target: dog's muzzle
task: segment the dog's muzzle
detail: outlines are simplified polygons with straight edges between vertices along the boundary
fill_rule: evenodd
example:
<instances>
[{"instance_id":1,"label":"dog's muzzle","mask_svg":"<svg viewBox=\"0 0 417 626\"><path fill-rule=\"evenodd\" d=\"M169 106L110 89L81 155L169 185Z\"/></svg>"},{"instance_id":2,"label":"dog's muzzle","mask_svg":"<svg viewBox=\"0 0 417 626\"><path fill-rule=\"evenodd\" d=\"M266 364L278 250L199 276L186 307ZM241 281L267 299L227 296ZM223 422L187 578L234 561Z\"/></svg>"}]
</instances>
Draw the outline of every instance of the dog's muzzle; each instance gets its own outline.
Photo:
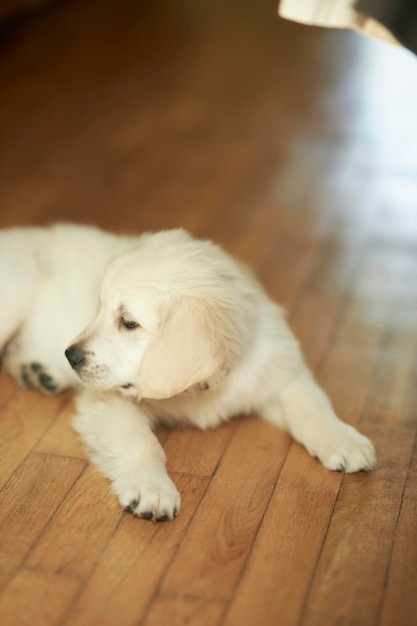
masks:
<instances>
[{"instance_id":1,"label":"dog's muzzle","mask_svg":"<svg viewBox=\"0 0 417 626\"><path fill-rule=\"evenodd\" d=\"M65 355L69 362L71 366L74 370L78 370L85 364L86 360L83 350L77 345L73 345L65 350Z\"/></svg>"}]
</instances>

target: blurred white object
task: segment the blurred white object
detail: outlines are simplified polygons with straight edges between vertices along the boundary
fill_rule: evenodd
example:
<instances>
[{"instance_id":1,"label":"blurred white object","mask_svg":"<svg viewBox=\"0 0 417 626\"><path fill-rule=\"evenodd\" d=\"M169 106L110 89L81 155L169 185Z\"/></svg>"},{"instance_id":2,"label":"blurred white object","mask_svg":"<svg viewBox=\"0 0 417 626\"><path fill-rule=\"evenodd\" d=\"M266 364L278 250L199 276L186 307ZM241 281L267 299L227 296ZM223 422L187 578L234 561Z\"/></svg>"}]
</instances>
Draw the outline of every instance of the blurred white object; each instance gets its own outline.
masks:
<instances>
[{"instance_id":1,"label":"blurred white object","mask_svg":"<svg viewBox=\"0 0 417 626\"><path fill-rule=\"evenodd\" d=\"M369 36L384 40L397 45L401 45L389 30L379 22L356 10L354 0L281 0L278 12L281 17L306 24L334 28L350 28Z\"/></svg>"}]
</instances>

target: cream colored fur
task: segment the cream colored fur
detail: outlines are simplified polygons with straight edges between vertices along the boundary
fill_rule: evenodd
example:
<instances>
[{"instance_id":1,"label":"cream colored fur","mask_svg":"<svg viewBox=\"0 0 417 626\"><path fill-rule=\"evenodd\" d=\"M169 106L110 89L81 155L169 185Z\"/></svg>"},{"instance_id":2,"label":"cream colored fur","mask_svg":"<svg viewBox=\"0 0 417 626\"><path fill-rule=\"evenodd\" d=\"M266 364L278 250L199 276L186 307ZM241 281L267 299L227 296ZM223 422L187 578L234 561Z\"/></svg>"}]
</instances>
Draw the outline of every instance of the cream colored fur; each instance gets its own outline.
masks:
<instances>
[{"instance_id":1,"label":"cream colored fur","mask_svg":"<svg viewBox=\"0 0 417 626\"><path fill-rule=\"evenodd\" d=\"M297 343L286 322L281 308L272 302L250 272L211 242L195 240L182 230L165 231L133 238L116 236L91 228L60 224L48 229L13 229L0 233L0 276L2 288L2 304L0 332L4 368L18 380L49 394L70 387L77 389L77 413L73 425L86 444L93 461L110 480L120 503L136 514L152 519L172 519L180 509L180 497L165 468L165 455L152 431L152 425L161 419L171 424L186 423L205 429L239 414L253 412L288 432L329 469L353 472L375 468L375 455L372 442L336 417L330 402L305 365ZM67 347L84 360L72 370L63 355Z\"/></svg>"}]
</instances>

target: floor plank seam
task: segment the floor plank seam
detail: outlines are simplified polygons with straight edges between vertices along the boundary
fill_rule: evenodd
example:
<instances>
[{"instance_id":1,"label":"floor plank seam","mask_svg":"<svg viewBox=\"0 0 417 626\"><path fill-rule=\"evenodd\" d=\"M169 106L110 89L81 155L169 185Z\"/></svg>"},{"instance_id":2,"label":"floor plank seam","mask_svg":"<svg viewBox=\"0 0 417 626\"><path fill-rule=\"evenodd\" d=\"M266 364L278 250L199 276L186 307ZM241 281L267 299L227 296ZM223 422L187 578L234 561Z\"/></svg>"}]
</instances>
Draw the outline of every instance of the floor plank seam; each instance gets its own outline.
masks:
<instances>
[{"instance_id":1,"label":"floor plank seam","mask_svg":"<svg viewBox=\"0 0 417 626\"><path fill-rule=\"evenodd\" d=\"M73 574L65 574L58 570L51 569L44 567L41 565L27 565L26 563L27 557L25 557L20 566L18 571L22 571L22 570L34 573L43 574L53 574L60 577L64 579L81 582L83 580L82 576ZM32 548L36 547L37 543L36 542Z\"/></svg>"}]
</instances>

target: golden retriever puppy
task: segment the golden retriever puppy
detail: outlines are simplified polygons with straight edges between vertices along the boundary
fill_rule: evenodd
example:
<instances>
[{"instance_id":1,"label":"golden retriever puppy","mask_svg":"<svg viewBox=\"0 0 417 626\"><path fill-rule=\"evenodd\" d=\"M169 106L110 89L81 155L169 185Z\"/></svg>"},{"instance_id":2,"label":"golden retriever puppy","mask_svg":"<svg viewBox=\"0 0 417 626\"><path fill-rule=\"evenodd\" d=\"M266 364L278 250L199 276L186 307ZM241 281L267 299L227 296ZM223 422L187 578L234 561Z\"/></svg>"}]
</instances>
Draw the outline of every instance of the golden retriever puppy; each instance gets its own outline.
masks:
<instances>
[{"instance_id":1,"label":"golden retriever puppy","mask_svg":"<svg viewBox=\"0 0 417 626\"><path fill-rule=\"evenodd\" d=\"M84 390L78 394L74 427L86 444L91 458L108 478L122 506L146 519L165 520L174 518L180 510L180 497L166 470L164 453L151 428L155 422L184 423L206 429L239 414L252 412L287 431L328 469L355 472L375 468L374 446L366 437L338 419L329 401L305 365L298 344L286 322L281 308L272 302L252 274L213 243L194 239L182 230L165 231L133 238L115 236L93 228L59 225L49 229L13 229L0 234L0 267L5 305L2 314L3 367L23 384L35 386L45 393L54 393L82 382Z\"/></svg>"}]
</instances>

